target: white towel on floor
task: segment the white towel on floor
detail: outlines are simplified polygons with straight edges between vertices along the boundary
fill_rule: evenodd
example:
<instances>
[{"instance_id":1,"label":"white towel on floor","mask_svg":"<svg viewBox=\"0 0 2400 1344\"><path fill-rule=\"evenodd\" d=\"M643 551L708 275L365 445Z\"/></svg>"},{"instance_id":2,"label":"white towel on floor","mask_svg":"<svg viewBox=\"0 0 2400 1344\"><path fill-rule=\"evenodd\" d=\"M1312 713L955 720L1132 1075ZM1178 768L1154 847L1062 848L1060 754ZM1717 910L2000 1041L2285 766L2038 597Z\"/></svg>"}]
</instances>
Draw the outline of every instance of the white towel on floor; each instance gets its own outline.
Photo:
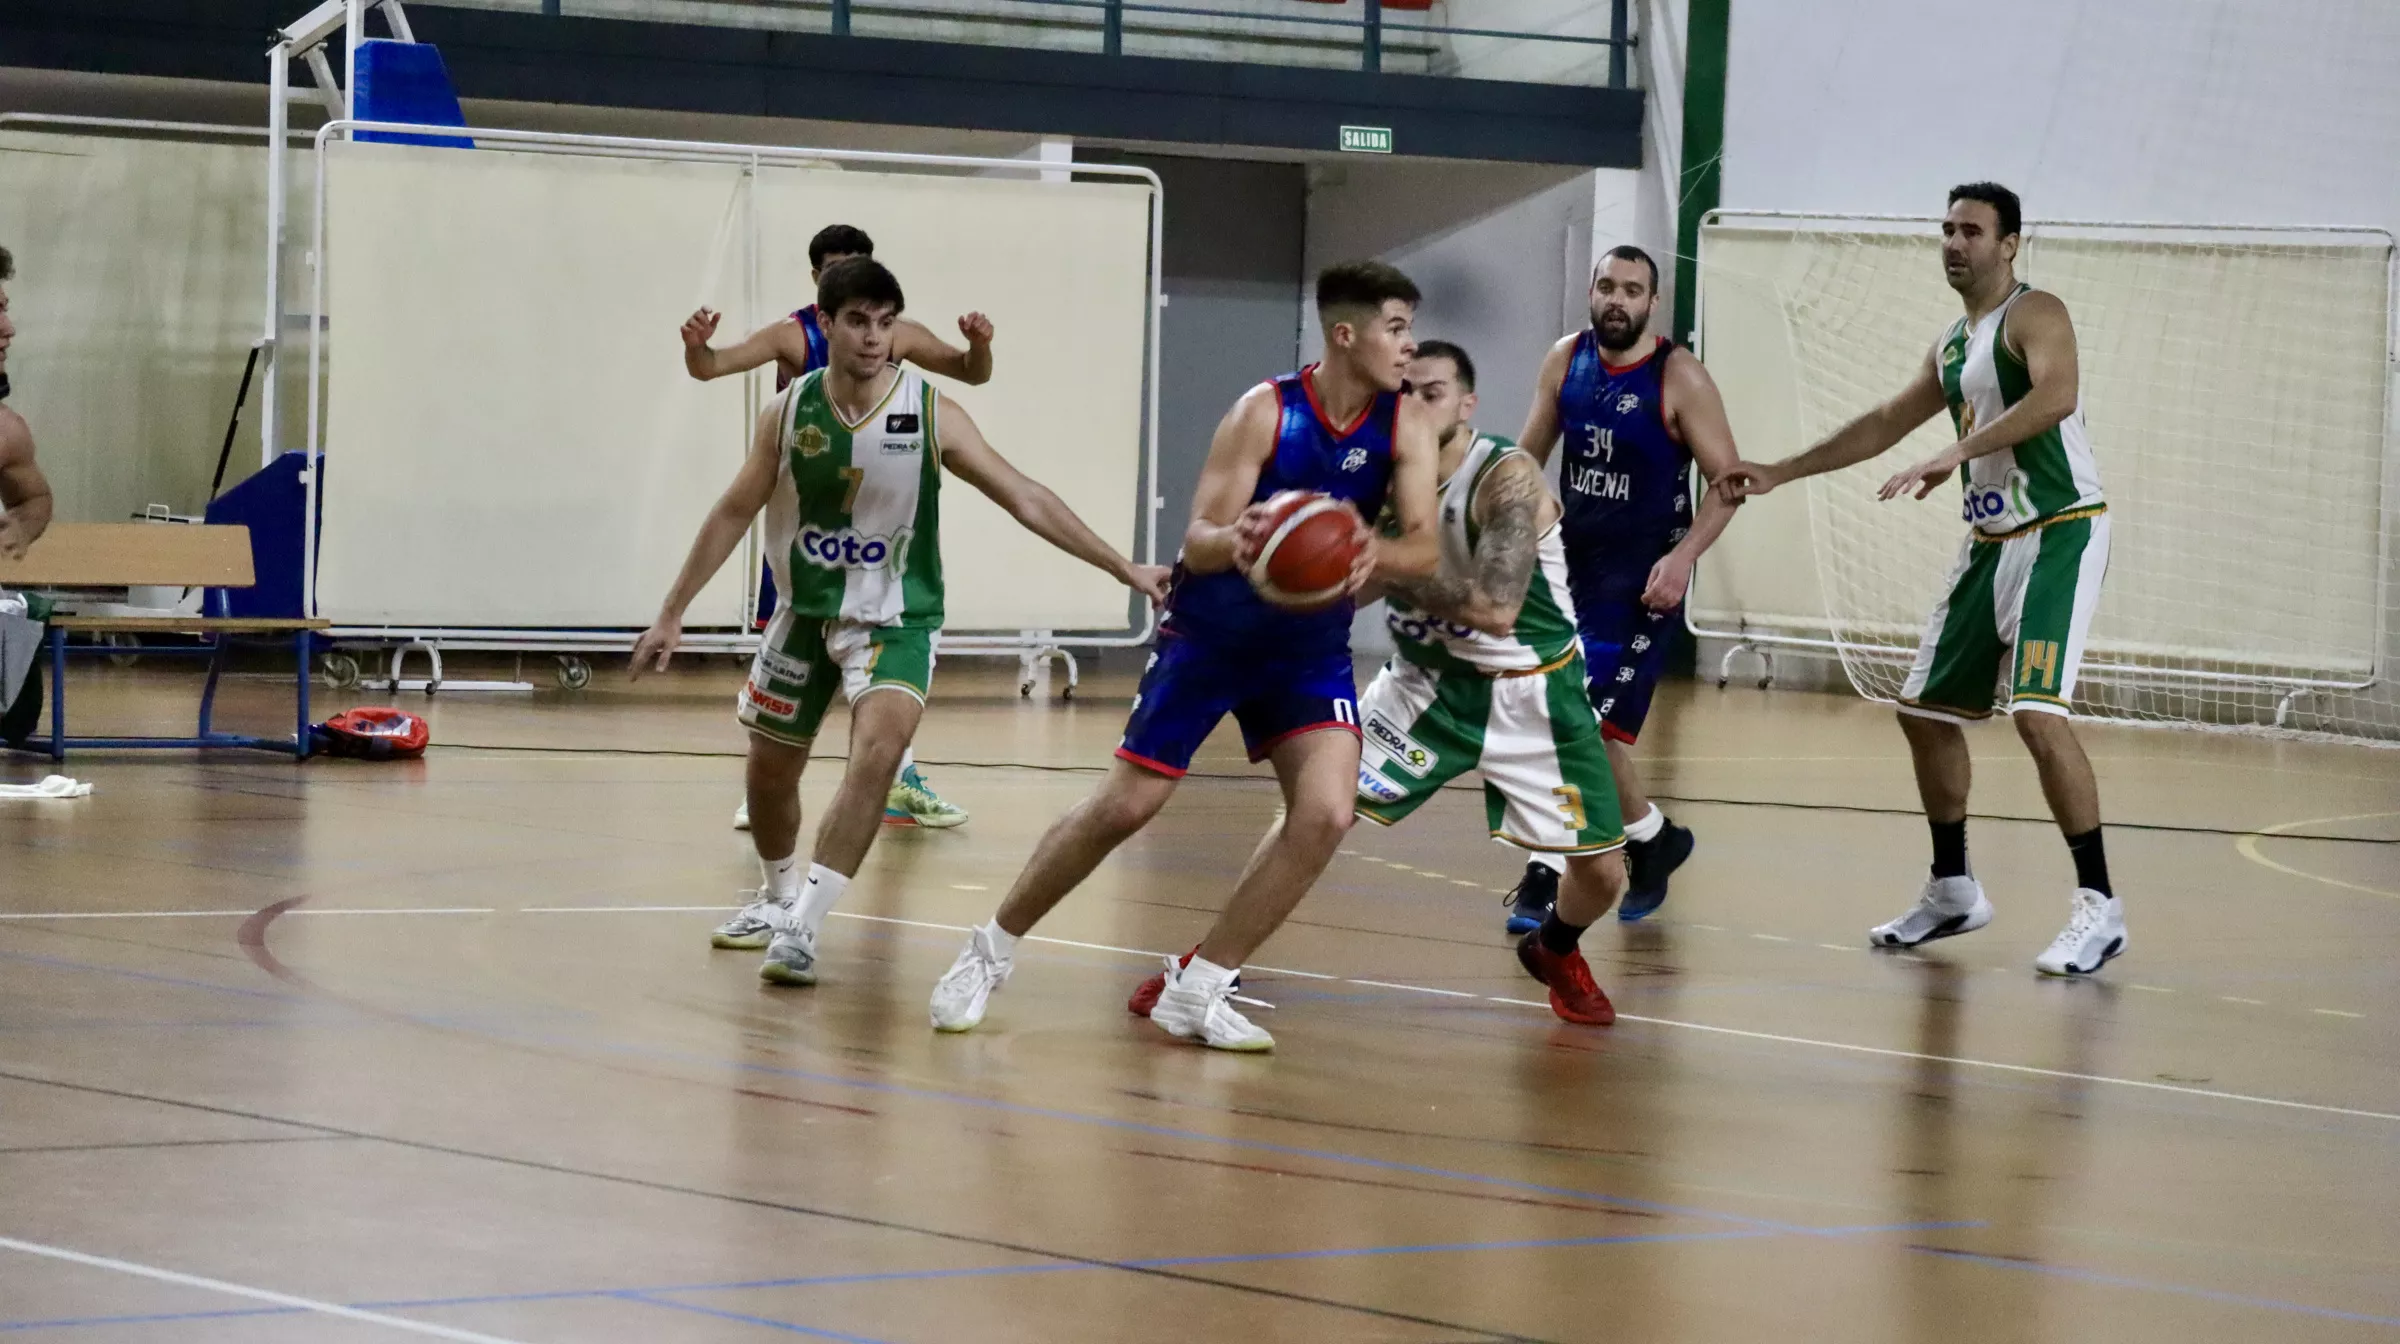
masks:
<instances>
[{"instance_id":1,"label":"white towel on floor","mask_svg":"<svg viewBox=\"0 0 2400 1344\"><path fill-rule=\"evenodd\" d=\"M51 775L34 785L0 784L0 800L17 799L29 799L36 800L81 798L94 792L91 784L60 775Z\"/></svg>"}]
</instances>

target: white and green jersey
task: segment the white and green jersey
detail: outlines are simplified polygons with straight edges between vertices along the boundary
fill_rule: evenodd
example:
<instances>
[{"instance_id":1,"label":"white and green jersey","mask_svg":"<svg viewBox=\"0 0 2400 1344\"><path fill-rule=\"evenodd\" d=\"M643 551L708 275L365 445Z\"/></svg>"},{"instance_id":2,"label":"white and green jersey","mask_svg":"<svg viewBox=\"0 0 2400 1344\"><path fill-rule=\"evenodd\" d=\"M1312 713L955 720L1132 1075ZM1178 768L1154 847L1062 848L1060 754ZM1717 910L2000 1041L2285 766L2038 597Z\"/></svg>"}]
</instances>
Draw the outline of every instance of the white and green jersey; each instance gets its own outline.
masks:
<instances>
[{"instance_id":1,"label":"white and green jersey","mask_svg":"<svg viewBox=\"0 0 2400 1344\"><path fill-rule=\"evenodd\" d=\"M1967 464L1962 516L1971 526L1988 535L2006 535L2070 513L2098 510L2105 502L2080 406L2063 421L2007 450L1985 455ZM1972 324L1963 316L1945 333L1936 351L1941 384L1958 436L1962 439L2021 400L2032 388L2031 374L2022 359L2008 349L2004 336L2006 315L2031 286L2020 284L1998 308Z\"/></svg>"},{"instance_id":2,"label":"white and green jersey","mask_svg":"<svg viewBox=\"0 0 2400 1344\"><path fill-rule=\"evenodd\" d=\"M1559 524L1556 520L1537 538L1536 562L1524 601L1510 636L1495 636L1421 612L1395 596L1389 602L1387 621L1400 657L1437 672L1466 671L1482 674L1533 671L1564 660L1576 647L1578 625L1568 587L1564 547ZM1439 487L1438 506L1442 572L1471 574L1482 529L1474 518L1473 500L1490 470L1511 456L1526 455L1510 440L1496 436L1478 436L1457 470Z\"/></svg>"},{"instance_id":3,"label":"white and green jersey","mask_svg":"<svg viewBox=\"0 0 2400 1344\"><path fill-rule=\"evenodd\" d=\"M939 627L944 618L944 592L938 536L940 459L936 422L938 395L915 370L901 368L883 400L856 423L845 422L825 391L823 368L794 381L775 403L782 428L778 481L766 512L767 553L780 600L795 616L884 626Z\"/></svg>"}]
</instances>

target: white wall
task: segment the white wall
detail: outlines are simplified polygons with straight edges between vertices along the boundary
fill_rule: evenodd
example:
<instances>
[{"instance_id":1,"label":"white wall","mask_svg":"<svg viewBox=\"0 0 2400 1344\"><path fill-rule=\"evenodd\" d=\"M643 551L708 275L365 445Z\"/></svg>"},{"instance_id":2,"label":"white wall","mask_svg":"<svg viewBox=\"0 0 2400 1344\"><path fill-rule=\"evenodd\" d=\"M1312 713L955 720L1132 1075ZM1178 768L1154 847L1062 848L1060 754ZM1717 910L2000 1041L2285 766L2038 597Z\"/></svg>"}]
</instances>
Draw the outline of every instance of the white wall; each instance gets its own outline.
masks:
<instances>
[{"instance_id":1,"label":"white wall","mask_svg":"<svg viewBox=\"0 0 2400 1344\"><path fill-rule=\"evenodd\" d=\"M2374 0L2290 4L2279 0L2023 0L2005 7L1959 0L1856 0L1842 7L1745 4L1733 9L1722 202L1726 207L1938 214L1946 187L1968 178L1996 178L2018 190L2031 216L2211 223L2371 224L2400 229L2400 5Z\"/></svg>"}]
</instances>

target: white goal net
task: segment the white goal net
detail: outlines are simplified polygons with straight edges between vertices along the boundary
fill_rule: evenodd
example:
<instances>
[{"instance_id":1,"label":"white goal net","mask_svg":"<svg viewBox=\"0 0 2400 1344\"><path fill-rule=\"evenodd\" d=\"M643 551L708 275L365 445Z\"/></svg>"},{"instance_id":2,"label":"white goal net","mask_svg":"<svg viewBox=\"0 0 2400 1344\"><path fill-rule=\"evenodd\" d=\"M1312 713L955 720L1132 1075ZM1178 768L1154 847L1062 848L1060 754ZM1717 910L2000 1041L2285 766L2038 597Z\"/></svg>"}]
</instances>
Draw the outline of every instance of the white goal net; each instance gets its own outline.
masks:
<instances>
[{"instance_id":1,"label":"white goal net","mask_svg":"<svg viewBox=\"0 0 2400 1344\"><path fill-rule=\"evenodd\" d=\"M2393 239L2380 231L2036 223L2029 226L2017 273L2066 301L2079 335L2082 402L2112 518L2112 555L2077 697L2077 712L2107 717L2229 727L2272 726L2366 738L2400 739L2392 504L2400 487L2392 435ZM1940 274L1934 220L1719 216L1704 233L1706 285L1743 284L1782 317L1789 375L1747 385L1788 389L1797 447L1815 441L1901 388L1960 310ZM1860 693L1893 699L1963 535L1955 481L1921 504L1878 503L1875 490L1895 469L1938 451L1952 434L1940 416L1889 455L1807 483L1809 532L1828 636Z\"/></svg>"}]
</instances>

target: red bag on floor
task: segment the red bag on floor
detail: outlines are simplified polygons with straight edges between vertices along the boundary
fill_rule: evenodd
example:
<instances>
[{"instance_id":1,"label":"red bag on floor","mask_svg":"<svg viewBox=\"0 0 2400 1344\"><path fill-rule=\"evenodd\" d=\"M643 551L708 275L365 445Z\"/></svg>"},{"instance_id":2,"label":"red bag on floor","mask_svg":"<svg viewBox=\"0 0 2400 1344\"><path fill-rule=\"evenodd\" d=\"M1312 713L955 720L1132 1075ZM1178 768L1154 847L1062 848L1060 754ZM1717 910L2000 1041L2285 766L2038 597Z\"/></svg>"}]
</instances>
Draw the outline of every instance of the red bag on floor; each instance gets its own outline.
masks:
<instances>
[{"instance_id":1,"label":"red bag on floor","mask_svg":"<svg viewBox=\"0 0 2400 1344\"><path fill-rule=\"evenodd\" d=\"M312 730L316 752L350 758L377 760L413 758L421 755L429 743L429 729L425 720L413 714L389 707L359 707L338 715Z\"/></svg>"}]
</instances>

